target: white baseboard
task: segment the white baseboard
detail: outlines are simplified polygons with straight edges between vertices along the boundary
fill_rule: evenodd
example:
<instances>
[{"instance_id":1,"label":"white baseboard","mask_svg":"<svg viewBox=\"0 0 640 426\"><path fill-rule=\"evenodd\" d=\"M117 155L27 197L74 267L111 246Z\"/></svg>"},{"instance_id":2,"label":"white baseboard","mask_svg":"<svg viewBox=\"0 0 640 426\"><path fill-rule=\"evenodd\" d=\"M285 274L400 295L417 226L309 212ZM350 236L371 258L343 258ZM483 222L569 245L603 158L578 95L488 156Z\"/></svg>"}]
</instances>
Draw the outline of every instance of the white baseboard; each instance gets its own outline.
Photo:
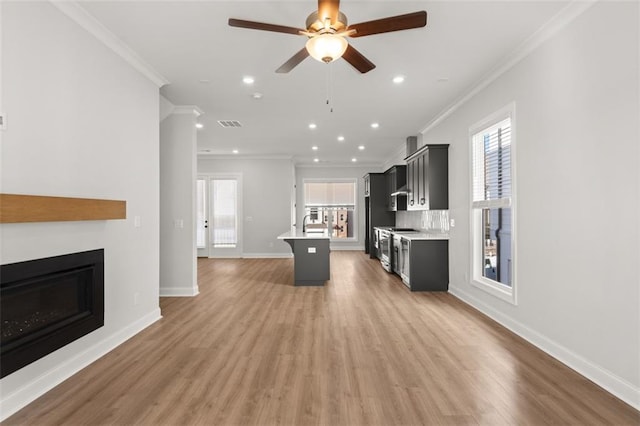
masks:
<instances>
[{"instance_id":1,"label":"white baseboard","mask_svg":"<svg viewBox=\"0 0 640 426\"><path fill-rule=\"evenodd\" d=\"M574 352L508 316L498 311L459 288L450 285L449 292L462 301L483 313L548 354L595 383L610 393L636 409L640 411L640 389L602 367L597 365Z\"/></svg>"},{"instance_id":2,"label":"white baseboard","mask_svg":"<svg viewBox=\"0 0 640 426\"><path fill-rule=\"evenodd\" d=\"M292 258L294 254L290 253L243 253L242 257L245 258Z\"/></svg>"},{"instance_id":3,"label":"white baseboard","mask_svg":"<svg viewBox=\"0 0 640 426\"><path fill-rule=\"evenodd\" d=\"M73 357L66 360L55 368L36 378L0 401L0 422L4 420L39 397L123 343L149 326L162 318L160 308L157 309L121 330Z\"/></svg>"},{"instance_id":4,"label":"white baseboard","mask_svg":"<svg viewBox=\"0 0 640 426\"><path fill-rule=\"evenodd\" d=\"M159 297L193 297L199 294L199 287L192 288L176 287L161 287L159 290Z\"/></svg>"}]
</instances>

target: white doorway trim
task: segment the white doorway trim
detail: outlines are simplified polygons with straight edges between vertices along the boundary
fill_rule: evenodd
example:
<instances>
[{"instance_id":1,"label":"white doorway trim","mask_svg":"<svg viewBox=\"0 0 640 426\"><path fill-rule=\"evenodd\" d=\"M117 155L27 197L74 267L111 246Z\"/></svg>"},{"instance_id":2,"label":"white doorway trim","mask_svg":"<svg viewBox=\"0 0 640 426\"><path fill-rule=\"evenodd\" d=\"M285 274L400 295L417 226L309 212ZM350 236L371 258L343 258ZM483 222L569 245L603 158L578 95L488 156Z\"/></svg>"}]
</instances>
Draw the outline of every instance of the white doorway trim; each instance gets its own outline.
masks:
<instances>
[{"instance_id":1,"label":"white doorway trim","mask_svg":"<svg viewBox=\"0 0 640 426\"><path fill-rule=\"evenodd\" d=\"M198 257L221 258L241 258L243 253L243 177L242 173L209 173L207 174L199 174L197 179L206 179L206 184L207 206L206 205L208 226L206 236L206 248L198 249ZM212 214L213 210L211 193L212 181L221 179L234 179L237 183L237 199L236 203L237 212L236 216L237 236L237 243L235 247L223 248L214 248L212 242L210 234L212 230L213 222Z\"/></svg>"}]
</instances>

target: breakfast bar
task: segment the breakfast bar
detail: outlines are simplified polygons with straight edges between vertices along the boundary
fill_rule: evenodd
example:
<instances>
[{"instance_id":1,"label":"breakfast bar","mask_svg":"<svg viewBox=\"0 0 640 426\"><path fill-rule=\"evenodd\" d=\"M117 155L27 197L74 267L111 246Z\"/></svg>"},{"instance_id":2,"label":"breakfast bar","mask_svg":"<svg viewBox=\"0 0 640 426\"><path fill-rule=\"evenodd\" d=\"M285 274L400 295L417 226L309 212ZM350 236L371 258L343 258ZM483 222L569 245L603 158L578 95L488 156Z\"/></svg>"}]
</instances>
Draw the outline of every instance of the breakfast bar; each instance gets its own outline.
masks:
<instances>
[{"instance_id":1,"label":"breakfast bar","mask_svg":"<svg viewBox=\"0 0 640 426\"><path fill-rule=\"evenodd\" d=\"M330 238L327 232L304 232L297 230L292 230L278 236L277 238L286 242L290 245L294 256L294 282L295 286L322 286L330 277L329 246Z\"/></svg>"}]
</instances>

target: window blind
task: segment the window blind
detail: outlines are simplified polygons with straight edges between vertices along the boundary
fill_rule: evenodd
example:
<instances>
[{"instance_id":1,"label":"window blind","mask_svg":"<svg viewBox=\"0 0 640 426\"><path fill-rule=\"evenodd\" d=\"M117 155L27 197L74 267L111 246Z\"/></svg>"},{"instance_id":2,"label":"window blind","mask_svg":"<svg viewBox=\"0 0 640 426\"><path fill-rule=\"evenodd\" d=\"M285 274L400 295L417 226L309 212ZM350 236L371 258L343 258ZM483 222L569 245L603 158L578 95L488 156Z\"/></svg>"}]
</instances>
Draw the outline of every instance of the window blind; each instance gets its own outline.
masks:
<instances>
[{"instance_id":1,"label":"window blind","mask_svg":"<svg viewBox=\"0 0 640 426\"><path fill-rule=\"evenodd\" d=\"M332 207L353 208L355 205L355 184L352 182L305 182L304 187L305 207Z\"/></svg>"},{"instance_id":2,"label":"window blind","mask_svg":"<svg viewBox=\"0 0 640 426\"><path fill-rule=\"evenodd\" d=\"M511 203L511 119L507 118L484 130L473 135L473 207L479 208L486 207L509 207Z\"/></svg>"}]
</instances>

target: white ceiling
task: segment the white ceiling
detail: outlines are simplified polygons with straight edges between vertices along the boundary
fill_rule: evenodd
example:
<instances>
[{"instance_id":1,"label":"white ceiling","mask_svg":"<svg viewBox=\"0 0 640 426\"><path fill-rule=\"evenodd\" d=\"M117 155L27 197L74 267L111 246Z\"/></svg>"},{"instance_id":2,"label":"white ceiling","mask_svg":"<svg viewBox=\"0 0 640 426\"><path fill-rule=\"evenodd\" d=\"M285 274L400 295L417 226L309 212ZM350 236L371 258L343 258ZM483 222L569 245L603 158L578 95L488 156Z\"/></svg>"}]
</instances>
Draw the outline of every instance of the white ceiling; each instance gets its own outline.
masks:
<instances>
[{"instance_id":1,"label":"white ceiling","mask_svg":"<svg viewBox=\"0 0 640 426\"><path fill-rule=\"evenodd\" d=\"M348 40L378 68L362 75L342 59L327 65L308 58L288 74L276 74L275 70L305 45L306 37L229 27L226 22L230 17L303 28L306 18L318 5L312 0L268 1L132 1L80 2L82 6L170 82L160 92L175 105L196 105L205 112L198 120L205 125L198 133L198 151L230 156L233 149L239 150L239 156L292 156L297 163L311 163L316 156L322 164L350 164L354 156L360 164L379 164L395 153L409 135L415 135L439 113L467 92L564 7L569 1L342 1L340 8L351 24L421 10L428 12L427 27ZM217 120L239 120L243 128L221 128ZM253 76L256 82L249 87L241 81L245 75ZM398 74L405 76L404 84L394 84L391 79ZM251 97L255 91L264 95L259 101ZM378 129L370 128L372 121L381 123ZM307 128L312 121L318 126L314 131ZM337 135L344 135L346 141L338 142ZM358 145L365 145L365 151L358 150ZM334 111L326 104L328 97Z\"/></svg>"}]
</instances>

